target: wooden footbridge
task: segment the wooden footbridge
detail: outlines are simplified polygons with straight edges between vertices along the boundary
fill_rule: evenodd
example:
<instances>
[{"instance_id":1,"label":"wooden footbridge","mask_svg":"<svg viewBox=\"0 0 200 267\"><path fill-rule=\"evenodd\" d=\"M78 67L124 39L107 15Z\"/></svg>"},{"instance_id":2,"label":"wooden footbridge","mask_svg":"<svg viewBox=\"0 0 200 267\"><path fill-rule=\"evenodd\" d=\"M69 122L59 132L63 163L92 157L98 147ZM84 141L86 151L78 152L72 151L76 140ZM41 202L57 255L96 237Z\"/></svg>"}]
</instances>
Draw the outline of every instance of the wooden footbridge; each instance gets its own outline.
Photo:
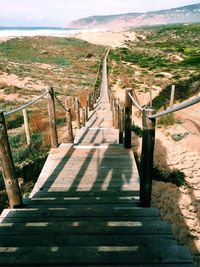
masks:
<instances>
[{"instance_id":1,"label":"wooden footbridge","mask_svg":"<svg viewBox=\"0 0 200 267\"><path fill-rule=\"evenodd\" d=\"M63 143L57 148L52 148L46 162L29 198L24 200L24 208L5 209L0 217L0 266L56 266L60 267L69 266L93 266L97 267L104 266L114 266L127 267L131 266L144 267L193 267L192 260L187 248L183 246L178 246L168 224L160 220L158 209L140 207L139 195L140 185L138 171L131 148L126 150L123 145L119 143L119 130L113 127L112 114L110 107L107 86L106 71L106 59L104 65L104 73L100 97L94 110L89 113L89 119L86 126L77 131L73 144Z\"/></svg>"}]
</instances>

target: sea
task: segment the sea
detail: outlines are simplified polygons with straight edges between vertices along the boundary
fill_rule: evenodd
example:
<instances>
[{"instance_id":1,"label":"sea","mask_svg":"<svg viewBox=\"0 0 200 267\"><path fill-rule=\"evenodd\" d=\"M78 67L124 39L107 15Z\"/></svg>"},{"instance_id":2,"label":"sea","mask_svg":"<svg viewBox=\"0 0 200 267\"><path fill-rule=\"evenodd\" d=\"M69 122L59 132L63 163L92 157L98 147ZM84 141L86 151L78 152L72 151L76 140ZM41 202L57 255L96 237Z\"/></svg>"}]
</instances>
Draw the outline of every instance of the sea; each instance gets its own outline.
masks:
<instances>
[{"instance_id":1,"label":"sea","mask_svg":"<svg viewBox=\"0 0 200 267\"><path fill-rule=\"evenodd\" d=\"M29 36L33 37L34 36L46 36L65 37L71 37L74 35L78 33L85 32L91 32L106 31L102 29L89 29L91 30L69 28L49 27L0 27L0 38L5 37L14 37Z\"/></svg>"}]
</instances>

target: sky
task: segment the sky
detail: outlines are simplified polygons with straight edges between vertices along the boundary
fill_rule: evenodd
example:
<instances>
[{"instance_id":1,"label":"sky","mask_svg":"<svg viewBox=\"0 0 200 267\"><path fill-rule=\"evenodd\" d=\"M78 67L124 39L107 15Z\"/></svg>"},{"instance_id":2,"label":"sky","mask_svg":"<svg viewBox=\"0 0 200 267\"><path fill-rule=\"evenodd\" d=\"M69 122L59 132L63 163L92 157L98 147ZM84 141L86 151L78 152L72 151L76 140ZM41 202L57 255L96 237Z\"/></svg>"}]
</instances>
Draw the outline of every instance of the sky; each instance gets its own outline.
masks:
<instances>
[{"instance_id":1,"label":"sky","mask_svg":"<svg viewBox=\"0 0 200 267\"><path fill-rule=\"evenodd\" d=\"M0 0L0 26L4 27L8 26L13 27L21 26L26 27L34 26L53 27L64 27L68 26L69 22L76 19L96 15L106 15L136 12L142 12L165 9L200 3L200 0L169 0L165 1L159 0Z\"/></svg>"}]
</instances>

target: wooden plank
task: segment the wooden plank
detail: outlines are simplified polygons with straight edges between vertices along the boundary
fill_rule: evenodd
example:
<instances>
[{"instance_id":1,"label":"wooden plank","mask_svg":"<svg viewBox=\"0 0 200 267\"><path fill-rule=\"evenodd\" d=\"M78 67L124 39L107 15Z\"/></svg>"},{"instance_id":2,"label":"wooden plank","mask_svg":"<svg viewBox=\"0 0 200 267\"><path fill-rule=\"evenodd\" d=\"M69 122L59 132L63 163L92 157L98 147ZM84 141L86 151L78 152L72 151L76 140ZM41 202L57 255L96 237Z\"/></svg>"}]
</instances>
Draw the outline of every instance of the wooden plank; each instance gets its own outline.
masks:
<instances>
[{"instance_id":1,"label":"wooden plank","mask_svg":"<svg viewBox=\"0 0 200 267\"><path fill-rule=\"evenodd\" d=\"M29 204L33 203L43 205L46 203L47 204L53 205L58 204L62 205L69 204L74 204L78 203L83 204L107 204L105 205L113 204L117 204L115 205L122 204L127 204L127 205L131 204L135 202L138 202L139 198L138 196L128 197L121 198L113 197L92 197L94 196L86 197L73 197L75 196L69 197L62 197L56 196L58 197L52 197L49 195L47 196L37 196L39 197L36 196L29 199L29 198L24 199L23 203L25 204Z\"/></svg>"},{"instance_id":2,"label":"wooden plank","mask_svg":"<svg viewBox=\"0 0 200 267\"><path fill-rule=\"evenodd\" d=\"M113 191L117 191L119 192L123 190L126 191L139 190L139 186L123 187L120 186L116 187L111 187L107 188L107 186L97 187L88 186L80 185L81 186L76 186L60 187L52 186L50 187L46 186L39 187L41 186L35 186L33 191L34 193L39 191L50 192L66 192L72 190L70 191L83 192L87 192L91 191L91 190L95 192L100 191L105 191L107 190L113 192Z\"/></svg>"},{"instance_id":3,"label":"wooden plank","mask_svg":"<svg viewBox=\"0 0 200 267\"><path fill-rule=\"evenodd\" d=\"M171 230L169 224L166 222L161 222L159 219L155 220L146 221L146 218L141 218L137 221L137 217L135 221L118 221L95 221L97 222L89 221L79 221L81 220L70 222L51 222L47 223L43 222L32 222L23 224L19 223L15 223L11 228L11 224L7 223L0 223L0 236L7 235L8 240L9 240L8 236L17 235L47 235L52 234L50 235L75 234L105 234L103 235L109 234L114 235L121 234L125 235L126 234L132 234L136 235L140 234L144 235L148 234L161 235L171 235Z\"/></svg>"},{"instance_id":4,"label":"wooden plank","mask_svg":"<svg viewBox=\"0 0 200 267\"><path fill-rule=\"evenodd\" d=\"M137 263L135 264L134 262L130 264L132 265L126 264L115 264L115 267L190 267L194 267L193 263L181 263L183 262L177 263L156 263L156 265L154 264L141 264ZM113 267L112 263L111 265L104 264L102 265L92 264L87 265L90 267ZM22 267L21 263L18 264L14 263L15 264L10 263L12 264L1 265L1 267L10 267L8 266ZM72 266L70 265L56 263L54 263L54 266L57 267L61 267ZM34 267L39 266L41 267L41 264L39 263L34 263L34 265L31 264L25 265L29 267ZM84 265L82 265L76 264L75 267L86 267L85 263ZM47 264L43 264L42 267L48 267L51 265Z\"/></svg>"},{"instance_id":5,"label":"wooden plank","mask_svg":"<svg viewBox=\"0 0 200 267\"><path fill-rule=\"evenodd\" d=\"M71 234L63 232L63 233L59 235L56 232L55 234L49 233L44 234L44 233L34 235L29 231L28 235L22 234L20 239L19 235L13 234L9 239L7 235L1 235L0 244L0 253L1 251L1 247L19 247L23 246L30 247L37 247L38 245L42 246L51 247L55 246L82 247L91 247L106 246L110 247L115 246L123 247L121 246L132 247L138 247L139 250L154 248L156 251L160 246L162 249L167 251L167 249L172 247L174 248L178 245L172 235L157 235L145 234L147 235L140 234L130 235L130 233L122 234L114 234L116 235L102 233L98 234L79 234L75 233ZM168 257L167 252L166 252L164 257Z\"/></svg>"},{"instance_id":6,"label":"wooden plank","mask_svg":"<svg viewBox=\"0 0 200 267\"><path fill-rule=\"evenodd\" d=\"M56 171L43 172L41 176L39 177L38 181L39 183L59 181L69 181L69 182L74 180L74 182L81 181L90 182L94 183L95 182L103 182L101 181L107 182L111 181L116 183L119 182L122 184L132 183L139 184L139 177L137 173L131 173L125 172L120 174L116 171L121 169L114 170L106 168L102 168L98 170L92 169L94 170L89 171L82 168L80 171L80 169L75 171L71 169L64 171L60 171L56 170Z\"/></svg>"},{"instance_id":7,"label":"wooden plank","mask_svg":"<svg viewBox=\"0 0 200 267\"><path fill-rule=\"evenodd\" d=\"M48 182L48 181L44 183L42 182L38 182L36 183L36 187L48 188L51 187L58 187L72 188L80 186L81 187L88 188L86 187L95 188L108 188L109 191L109 187L114 188L122 188L124 189L133 188L137 187L139 190L139 186L138 182L133 182L135 181L129 182L127 181L126 183L122 181L113 181L107 182L103 180L101 181L95 181L95 179L90 181L74 181L73 178L70 182L70 180L66 181L58 180L60 181L55 180L54 182Z\"/></svg>"},{"instance_id":8,"label":"wooden plank","mask_svg":"<svg viewBox=\"0 0 200 267\"><path fill-rule=\"evenodd\" d=\"M159 246L148 247L148 249L144 249L144 247L132 246L129 247L125 246L109 246L87 247L63 247L65 246L39 247L30 248L26 247L0 247L0 264L31 264L40 264L42 265L47 263L56 264L56 263L63 264L109 264L127 264L148 263L152 264L169 263L191 263L191 258L189 254L184 247L179 247L175 246L169 247L165 247Z\"/></svg>"},{"instance_id":9,"label":"wooden plank","mask_svg":"<svg viewBox=\"0 0 200 267\"><path fill-rule=\"evenodd\" d=\"M32 197L31 199L27 198L23 200L24 205L34 203L34 204L43 205L47 204L52 205L61 204L59 205L74 204L78 203L85 204L107 204L105 205L112 204L126 204L133 203L134 200L138 201L140 197L136 196L118 197L92 197L94 196L86 197L73 197L75 196L69 197L52 197L49 195L50 196L42 197L44 196L38 197Z\"/></svg>"},{"instance_id":10,"label":"wooden plank","mask_svg":"<svg viewBox=\"0 0 200 267\"><path fill-rule=\"evenodd\" d=\"M86 222L90 222L94 224L97 222L107 222L111 221L114 222L123 221L127 221L127 220L132 222L142 220L142 218L146 220L148 220L148 222L155 221L160 221L160 218L157 216L146 216L140 217L136 216L122 217L124 216L113 217L115 216L107 217L89 217L91 216L85 217L78 216L72 217L48 217L44 216L40 217L32 217L30 212L29 216L23 217L14 217L16 218L10 217L4 217L0 218L1 223L15 224L20 223L20 224L35 223L45 223L46 225L52 222L52 223L59 222L63 223L64 222L70 222L72 223L77 221ZM45 211L44 214L45 216Z\"/></svg>"},{"instance_id":11,"label":"wooden plank","mask_svg":"<svg viewBox=\"0 0 200 267\"><path fill-rule=\"evenodd\" d=\"M96 197L100 198L109 197L115 197L119 198L126 197L139 197L139 193L138 190L122 191L115 190L111 191L112 190L106 191L101 191L97 190L99 191L88 191L90 192L78 191L60 192L39 192L33 196L34 198L37 197L52 197L57 198L64 197L62 198L69 197L73 197L82 198L80 199L87 197Z\"/></svg>"},{"instance_id":12,"label":"wooden plank","mask_svg":"<svg viewBox=\"0 0 200 267\"><path fill-rule=\"evenodd\" d=\"M159 216L159 214L158 210L154 208L144 209L137 207L116 207L118 206L111 208L106 206L106 205L102 205L95 208L88 206L69 207L57 209L52 207L52 208L47 209L43 208L23 209L5 209L2 213L0 217L0 218L11 217L9 218L26 217L48 217L55 217L53 218L62 217L77 217L75 216L82 217L116 217L120 216L129 217L146 217Z\"/></svg>"}]
</instances>

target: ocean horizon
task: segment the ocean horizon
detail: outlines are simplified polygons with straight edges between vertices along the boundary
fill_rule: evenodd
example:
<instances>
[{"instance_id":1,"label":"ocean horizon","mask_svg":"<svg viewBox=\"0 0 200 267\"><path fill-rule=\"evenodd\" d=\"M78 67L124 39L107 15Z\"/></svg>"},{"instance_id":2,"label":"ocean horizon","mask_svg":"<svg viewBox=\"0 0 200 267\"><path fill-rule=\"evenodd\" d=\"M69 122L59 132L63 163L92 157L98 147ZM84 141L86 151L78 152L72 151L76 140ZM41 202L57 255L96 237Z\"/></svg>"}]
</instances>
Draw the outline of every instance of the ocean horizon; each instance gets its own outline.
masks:
<instances>
[{"instance_id":1,"label":"ocean horizon","mask_svg":"<svg viewBox=\"0 0 200 267\"><path fill-rule=\"evenodd\" d=\"M103 29L92 29L88 30L82 29L66 28L58 27L0 27L0 38L5 37L14 37L27 36L31 37L36 36L46 36L65 37L69 37L74 35L78 33L85 32L93 32L106 31Z\"/></svg>"}]
</instances>

